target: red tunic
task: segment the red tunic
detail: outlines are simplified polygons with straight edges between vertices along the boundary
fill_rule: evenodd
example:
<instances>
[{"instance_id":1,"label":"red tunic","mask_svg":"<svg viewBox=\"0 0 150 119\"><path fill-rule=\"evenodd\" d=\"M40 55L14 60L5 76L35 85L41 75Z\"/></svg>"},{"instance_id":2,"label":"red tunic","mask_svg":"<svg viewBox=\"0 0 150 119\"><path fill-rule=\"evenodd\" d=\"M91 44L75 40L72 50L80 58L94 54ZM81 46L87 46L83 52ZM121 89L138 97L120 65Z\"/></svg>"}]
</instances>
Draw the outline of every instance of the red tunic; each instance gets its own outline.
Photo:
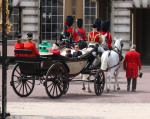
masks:
<instances>
[{"instance_id":1,"label":"red tunic","mask_svg":"<svg viewBox=\"0 0 150 119\"><path fill-rule=\"evenodd\" d=\"M32 50L33 54L31 55L24 55L30 57L35 57L39 55L40 55L36 48L35 44L30 41L29 41L25 43L24 44L24 49L28 50Z\"/></svg>"},{"instance_id":2,"label":"red tunic","mask_svg":"<svg viewBox=\"0 0 150 119\"><path fill-rule=\"evenodd\" d=\"M126 77L129 78L137 78L138 76L138 66L140 70L141 68L140 54L138 52L134 51L130 51L125 54L124 67L126 70Z\"/></svg>"},{"instance_id":3,"label":"red tunic","mask_svg":"<svg viewBox=\"0 0 150 119\"><path fill-rule=\"evenodd\" d=\"M68 27L67 31L70 32L72 38L73 38L75 30L73 29L75 28L69 27Z\"/></svg>"},{"instance_id":4,"label":"red tunic","mask_svg":"<svg viewBox=\"0 0 150 119\"><path fill-rule=\"evenodd\" d=\"M18 42L14 44L14 48L17 49L24 49L24 44L20 42ZM14 56L18 56L17 54L14 54ZM24 55L19 54L19 56L22 56Z\"/></svg>"},{"instance_id":5,"label":"red tunic","mask_svg":"<svg viewBox=\"0 0 150 119\"><path fill-rule=\"evenodd\" d=\"M112 38L111 34L108 32L105 32L101 31L101 35L105 35L107 33L107 37L106 35L107 41L107 47L111 48Z\"/></svg>"},{"instance_id":6,"label":"red tunic","mask_svg":"<svg viewBox=\"0 0 150 119\"><path fill-rule=\"evenodd\" d=\"M101 44L102 42L103 41L100 33L95 31L92 31L88 33L88 41L91 43L96 43Z\"/></svg>"},{"instance_id":7,"label":"red tunic","mask_svg":"<svg viewBox=\"0 0 150 119\"><path fill-rule=\"evenodd\" d=\"M84 29L80 28L78 28L78 32L82 35L81 37L76 31L75 29L74 36L73 37L75 42L78 42L80 40L78 39L85 40L86 38L86 34Z\"/></svg>"},{"instance_id":8,"label":"red tunic","mask_svg":"<svg viewBox=\"0 0 150 119\"><path fill-rule=\"evenodd\" d=\"M56 50L51 50L50 53L55 53L60 55L60 51Z\"/></svg>"}]
</instances>

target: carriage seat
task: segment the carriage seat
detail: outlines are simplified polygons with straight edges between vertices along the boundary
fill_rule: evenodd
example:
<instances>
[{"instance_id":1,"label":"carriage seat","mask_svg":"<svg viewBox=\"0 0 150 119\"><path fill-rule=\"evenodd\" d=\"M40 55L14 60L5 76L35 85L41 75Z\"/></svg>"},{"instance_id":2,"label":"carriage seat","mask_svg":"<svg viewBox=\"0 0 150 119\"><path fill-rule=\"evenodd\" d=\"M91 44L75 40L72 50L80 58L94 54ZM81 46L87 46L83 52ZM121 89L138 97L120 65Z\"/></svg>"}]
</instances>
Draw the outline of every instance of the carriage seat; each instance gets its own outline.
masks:
<instances>
[{"instance_id":1,"label":"carriage seat","mask_svg":"<svg viewBox=\"0 0 150 119\"><path fill-rule=\"evenodd\" d=\"M30 55L28 54L33 54L32 50L19 49L15 49L14 52L16 54L19 56L19 55L23 55L27 54Z\"/></svg>"},{"instance_id":2,"label":"carriage seat","mask_svg":"<svg viewBox=\"0 0 150 119\"><path fill-rule=\"evenodd\" d=\"M41 63L43 59L38 57L39 58L35 57L18 57L21 55L23 56L27 54L28 55L33 53L32 50L19 49L15 49L14 52L16 55L17 53L16 62L17 63L18 63L21 73L22 74L31 75L35 75L40 74L41 68Z\"/></svg>"}]
</instances>

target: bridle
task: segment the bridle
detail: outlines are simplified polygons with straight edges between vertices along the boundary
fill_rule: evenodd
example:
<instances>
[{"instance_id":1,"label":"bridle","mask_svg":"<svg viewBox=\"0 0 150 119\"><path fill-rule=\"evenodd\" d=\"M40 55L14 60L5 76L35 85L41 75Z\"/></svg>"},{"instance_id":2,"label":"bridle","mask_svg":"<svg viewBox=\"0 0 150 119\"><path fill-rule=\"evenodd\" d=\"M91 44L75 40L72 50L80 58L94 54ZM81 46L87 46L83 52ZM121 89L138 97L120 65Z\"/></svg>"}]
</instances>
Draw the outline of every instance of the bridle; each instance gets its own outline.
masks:
<instances>
[{"instance_id":1,"label":"bridle","mask_svg":"<svg viewBox=\"0 0 150 119\"><path fill-rule=\"evenodd\" d=\"M119 48L115 46L115 47L117 50L117 52L122 54L122 50L123 44L124 43L120 42L121 49L119 51Z\"/></svg>"}]
</instances>

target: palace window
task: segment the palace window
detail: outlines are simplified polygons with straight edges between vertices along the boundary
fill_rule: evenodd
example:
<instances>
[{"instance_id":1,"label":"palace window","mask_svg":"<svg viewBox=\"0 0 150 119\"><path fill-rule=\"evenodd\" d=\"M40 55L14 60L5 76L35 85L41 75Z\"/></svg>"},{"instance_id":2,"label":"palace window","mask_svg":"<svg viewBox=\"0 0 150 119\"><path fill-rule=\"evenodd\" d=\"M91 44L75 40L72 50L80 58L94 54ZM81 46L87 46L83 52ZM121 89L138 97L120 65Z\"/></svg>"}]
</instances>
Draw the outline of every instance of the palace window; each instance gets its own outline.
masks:
<instances>
[{"instance_id":1,"label":"palace window","mask_svg":"<svg viewBox=\"0 0 150 119\"><path fill-rule=\"evenodd\" d=\"M96 2L92 2L91 0L84 0L84 18L85 28L84 26L86 33L87 33L91 31L92 30L92 26L96 18Z\"/></svg>"},{"instance_id":2,"label":"palace window","mask_svg":"<svg viewBox=\"0 0 150 119\"><path fill-rule=\"evenodd\" d=\"M42 19L41 23L42 27L42 40L54 40L59 39L60 33L62 32L63 28L63 0L42 0L42 13L41 15Z\"/></svg>"}]
</instances>

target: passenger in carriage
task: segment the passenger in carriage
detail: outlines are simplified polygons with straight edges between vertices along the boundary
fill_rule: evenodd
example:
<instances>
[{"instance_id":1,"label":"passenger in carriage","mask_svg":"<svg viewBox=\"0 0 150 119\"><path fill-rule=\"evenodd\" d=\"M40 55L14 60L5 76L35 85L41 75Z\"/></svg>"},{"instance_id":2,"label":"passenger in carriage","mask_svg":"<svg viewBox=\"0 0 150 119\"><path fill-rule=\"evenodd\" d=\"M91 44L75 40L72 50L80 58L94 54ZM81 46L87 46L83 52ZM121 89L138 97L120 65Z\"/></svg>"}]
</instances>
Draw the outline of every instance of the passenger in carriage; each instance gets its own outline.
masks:
<instances>
[{"instance_id":1,"label":"passenger in carriage","mask_svg":"<svg viewBox=\"0 0 150 119\"><path fill-rule=\"evenodd\" d=\"M82 55L82 53L83 52L79 51L79 46L77 45L75 45L75 52L73 53L73 57L77 57Z\"/></svg>"},{"instance_id":2,"label":"passenger in carriage","mask_svg":"<svg viewBox=\"0 0 150 119\"><path fill-rule=\"evenodd\" d=\"M72 58L71 49L67 48L66 51L66 55L65 56L69 58Z\"/></svg>"},{"instance_id":3,"label":"passenger in carriage","mask_svg":"<svg viewBox=\"0 0 150 119\"><path fill-rule=\"evenodd\" d=\"M71 36L70 44L73 45L74 41L73 36L74 36L74 32L75 32L74 28L72 28L73 22L74 22L74 18L71 16L67 16L66 20L67 22L67 27L68 25L67 31L70 32Z\"/></svg>"},{"instance_id":4,"label":"passenger in carriage","mask_svg":"<svg viewBox=\"0 0 150 119\"><path fill-rule=\"evenodd\" d=\"M71 38L71 33L67 31L67 27L68 29L67 25L67 21L65 21L64 31L62 32L60 36L61 46L66 46L66 48L71 48L71 44L70 43L72 39Z\"/></svg>"},{"instance_id":5,"label":"passenger in carriage","mask_svg":"<svg viewBox=\"0 0 150 119\"><path fill-rule=\"evenodd\" d=\"M83 27L83 19L77 19L77 27L79 27L75 30L74 35L73 37L75 42L78 42L80 40L86 40L86 35L85 30L81 27Z\"/></svg>"},{"instance_id":6,"label":"passenger in carriage","mask_svg":"<svg viewBox=\"0 0 150 119\"><path fill-rule=\"evenodd\" d=\"M108 19L106 20L102 20L101 23L101 29L102 27L101 35L103 35L107 34L106 39L106 46L110 49L112 49L111 45L112 41L112 37L109 31L110 25L110 20Z\"/></svg>"},{"instance_id":7,"label":"passenger in carriage","mask_svg":"<svg viewBox=\"0 0 150 119\"><path fill-rule=\"evenodd\" d=\"M24 42L24 49L28 50L32 50L33 54L29 55L25 55L25 56L32 57L38 57L40 55L37 49L36 50L36 46L35 43L31 42L32 38L33 40L33 35L30 31L27 35L28 37L27 36L28 40L25 44Z\"/></svg>"},{"instance_id":8,"label":"passenger in carriage","mask_svg":"<svg viewBox=\"0 0 150 119\"><path fill-rule=\"evenodd\" d=\"M51 49L50 53L55 53L60 55L59 46L58 42L57 44L56 42L54 45L53 43L52 50Z\"/></svg>"},{"instance_id":9,"label":"passenger in carriage","mask_svg":"<svg viewBox=\"0 0 150 119\"><path fill-rule=\"evenodd\" d=\"M14 44L14 48L17 49L24 49L24 44L22 42L21 44L22 36L21 34L18 34L16 38L17 42ZM17 54L14 54L14 56L18 56ZM19 56L22 56L24 55L19 54Z\"/></svg>"},{"instance_id":10,"label":"passenger in carriage","mask_svg":"<svg viewBox=\"0 0 150 119\"><path fill-rule=\"evenodd\" d=\"M98 32L97 31L97 24L93 24L92 29L94 30L88 33L88 35L89 47L95 48L93 47L98 46L98 52L102 53L101 54L105 51L104 50L100 45L103 41L103 40L100 33ZM96 56L96 54L94 53L95 58Z\"/></svg>"}]
</instances>

